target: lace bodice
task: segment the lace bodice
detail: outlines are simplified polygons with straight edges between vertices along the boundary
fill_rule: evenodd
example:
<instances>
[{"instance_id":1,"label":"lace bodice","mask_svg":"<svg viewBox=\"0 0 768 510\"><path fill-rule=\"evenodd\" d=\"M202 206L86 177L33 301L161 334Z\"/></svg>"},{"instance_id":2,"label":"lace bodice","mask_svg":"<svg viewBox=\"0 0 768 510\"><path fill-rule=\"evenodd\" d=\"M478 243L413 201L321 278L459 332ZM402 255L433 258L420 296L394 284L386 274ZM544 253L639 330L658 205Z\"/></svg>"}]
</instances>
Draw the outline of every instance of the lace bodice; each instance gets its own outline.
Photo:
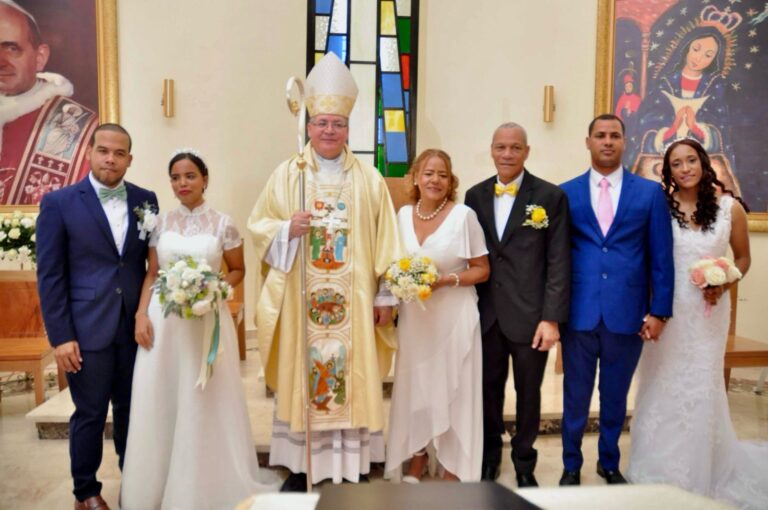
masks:
<instances>
[{"instance_id":1,"label":"lace bodice","mask_svg":"<svg viewBox=\"0 0 768 510\"><path fill-rule=\"evenodd\" d=\"M719 202L719 208L713 229L705 232L681 227L676 220L672 220L674 247L675 275L676 275L675 290L677 291L683 287L690 286L688 268L695 262L706 256L715 257L724 256L728 249L731 231L731 222L733 199L730 195L723 195Z\"/></svg>"},{"instance_id":2,"label":"lace bodice","mask_svg":"<svg viewBox=\"0 0 768 510\"><path fill-rule=\"evenodd\" d=\"M729 293L725 293L715 306L707 307L701 290L690 282L689 265L706 256L718 257L726 254L729 245L733 199L725 194L720 199L716 220L710 232L682 228L673 220L675 283L673 315L665 327L658 342L645 342L638 370L638 388L632 425L632 452L628 473L632 483L671 483L687 490L729 502L743 508L765 508L768 492L765 482L768 463L768 446L749 445L738 441L730 420L728 401L723 386L724 355L729 324L730 304Z\"/></svg>"},{"instance_id":3,"label":"lace bodice","mask_svg":"<svg viewBox=\"0 0 768 510\"><path fill-rule=\"evenodd\" d=\"M149 246L157 248L160 267L164 266L180 257L188 255L197 258L204 258L212 268L220 268L223 251L239 247L243 242L231 217L212 208L205 203L193 210L189 210L184 205L163 214L159 217L158 222L150 237Z\"/></svg>"}]
</instances>

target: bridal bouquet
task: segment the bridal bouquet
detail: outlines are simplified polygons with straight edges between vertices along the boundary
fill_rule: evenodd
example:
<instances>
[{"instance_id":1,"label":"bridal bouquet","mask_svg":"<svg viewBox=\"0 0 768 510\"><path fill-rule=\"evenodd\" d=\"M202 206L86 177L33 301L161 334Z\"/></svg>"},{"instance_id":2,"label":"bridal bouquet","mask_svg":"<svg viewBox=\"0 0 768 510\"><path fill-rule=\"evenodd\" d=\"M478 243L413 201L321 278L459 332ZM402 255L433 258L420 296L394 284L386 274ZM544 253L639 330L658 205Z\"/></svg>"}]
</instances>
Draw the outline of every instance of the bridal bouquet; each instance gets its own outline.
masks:
<instances>
[{"instance_id":1,"label":"bridal bouquet","mask_svg":"<svg viewBox=\"0 0 768 510\"><path fill-rule=\"evenodd\" d=\"M725 257L705 257L692 264L689 269L690 280L693 284L702 289L731 283L741 279L742 275L740 271L731 260ZM705 316L709 316L711 309L711 305L707 302L705 310Z\"/></svg>"},{"instance_id":2,"label":"bridal bouquet","mask_svg":"<svg viewBox=\"0 0 768 510\"><path fill-rule=\"evenodd\" d=\"M12 213L8 213L4 215L0 214L0 260L5 260L11 262L25 263L30 262L34 264L36 261L36 240L35 233L36 223L33 215L16 210Z\"/></svg>"},{"instance_id":3,"label":"bridal bouquet","mask_svg":"<svg viewBox=\"0 0 768 510\"><path fill-rule=\"evenodd\" d=\"M422 302L430 297L432 293L431 285L437 281L439 274L436 267L428 257L409 256L393 262L385 273L385 286L400 300L407 303L415 300L424 308Z\"/></svg>"},{"instance_id":4,"label":"bridal bouquet","mask_svg":"<svg viewBox=\"0 0 768 510\"><path fill-rule=\"evenodd\" d=\"M172 313L184 319L202 318L210 312L214 312L214 324L211 336L210 348L207 355L207 375L205 379L212 374L212 366L219 348L220 321L218 304L230 298L232 294L231 286L224 280L222 273L213 272L212 268L203 260L187 256L168 264L166 268L159 270L155 285L165 317Z\"/></svg>"}]
</instances>

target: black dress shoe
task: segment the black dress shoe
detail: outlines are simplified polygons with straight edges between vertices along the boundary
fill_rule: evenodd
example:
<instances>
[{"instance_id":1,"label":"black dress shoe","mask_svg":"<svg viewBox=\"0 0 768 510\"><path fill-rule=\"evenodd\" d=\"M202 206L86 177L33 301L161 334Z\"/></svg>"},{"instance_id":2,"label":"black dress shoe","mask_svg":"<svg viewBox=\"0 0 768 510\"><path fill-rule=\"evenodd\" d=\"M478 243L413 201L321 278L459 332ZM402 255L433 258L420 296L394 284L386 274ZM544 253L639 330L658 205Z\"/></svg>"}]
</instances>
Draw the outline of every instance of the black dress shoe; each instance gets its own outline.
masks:
<instances>
[{"instance_id":1,"label":"black dress shoe","mask_svg":"<svg viewBox=\"0 0 768 510\"><path fill-rule=\"evenodd\" d=\"M291 472L282 485L279 492L307 492L307 477L305 473L293 473Z\"/></svg>"},{"instance_id":2,"label":"black dress shoe","mask_svg":"<svg viewBox=\"0 0 768 510\"><path fill-rule=\"evenodd\" d=\"M500 471L499 465L482 464L481 473L481 480L491 481L495 481L499 477Z\"/></svg>"},{"instance_id":3,"label":"black dress shoe","mask_svg":"<svg viewBox=\"0 0 768 510\"><path fill-rule=\"evenodd\" d=\"M538 487L539 485L534 475L531 471L530 473L519 473L516 475L518 487L520 488L531 487Z\"/></svg>"},{"instance_id":4,"label":"black dress shoe","mask_svg":"<svg viewBox=\"0 0 768 510\"><path fill-rule=\"evenodd\" d=\"M575 486L580 485L580 471L572 471L564 470L559 483L560 486Z\"/></svg>"},{"instance_id":5,"label":"black dress shoe","mask_svg":"<svg viewBox=\"0 0 768 510\"><path fill-rule=\"evenodd\" d=\"M597 467L597 474L601 477L605 479L608 484L628 484L627 480L623 476L618 469L614 470L608 470L604 469L598 460Z\"/></svg>"},{"instance_id":6,"label":"black dress shoe","mask_svg":"<svg viewBox=\"0 0 768 510\"><path fill-rule=\"evenodd\" d=\"M359 477L358 483L370 483L370 481L368 475L364 474L360 474Z\"/></svg>"}]
</instances>

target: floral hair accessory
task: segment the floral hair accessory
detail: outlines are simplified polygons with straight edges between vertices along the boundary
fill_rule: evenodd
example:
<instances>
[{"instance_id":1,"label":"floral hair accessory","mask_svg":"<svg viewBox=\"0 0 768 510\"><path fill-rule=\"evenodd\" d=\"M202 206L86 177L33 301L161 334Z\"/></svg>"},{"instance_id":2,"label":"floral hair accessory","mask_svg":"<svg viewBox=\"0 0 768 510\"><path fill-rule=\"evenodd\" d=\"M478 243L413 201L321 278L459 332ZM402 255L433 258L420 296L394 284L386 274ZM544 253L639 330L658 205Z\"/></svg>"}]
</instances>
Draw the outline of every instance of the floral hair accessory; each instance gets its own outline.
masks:
<instances>
[{"instance_id":1,"label":"floral hair accessory","mask_svg":"<svg viewBox=\"0 0 768 510\"><path fill-rule=\"evenodd\" d=\"M547 213L544 207L535 204L531 204L526 206L525 210L526 214L526 219L522 225L531 227L535 229L546 229L549 225L549 221Z\"/></svg>"},{"instance_id":2,"label":"floral hair accessory","mask_svg":"<svg viewBox=\"0 0 768 510\"><path fill-rule=\"evenodd\" d=\"M171 155L170 160L181 154L190 154L202 160L203 158L201 153L197 150L193 148L189 147L182 147L184 148L179 148L174 151Z\"/></svg>"}]
</instances>

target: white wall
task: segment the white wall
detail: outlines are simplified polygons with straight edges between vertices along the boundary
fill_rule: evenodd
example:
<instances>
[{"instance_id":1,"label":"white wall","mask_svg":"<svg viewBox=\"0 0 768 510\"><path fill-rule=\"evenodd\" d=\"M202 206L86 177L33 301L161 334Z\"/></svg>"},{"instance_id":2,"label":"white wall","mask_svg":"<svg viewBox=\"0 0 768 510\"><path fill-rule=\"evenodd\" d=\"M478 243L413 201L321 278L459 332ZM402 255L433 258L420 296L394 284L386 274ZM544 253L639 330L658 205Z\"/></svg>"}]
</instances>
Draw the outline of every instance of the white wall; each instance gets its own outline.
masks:
<instances>
[{"instance_id":1,"label":"white wall","mask_svg":"<svg viewBox=\"0 0 768 510\"><path fill-rule=\"evenodd\" d=\"M119 24L121 120L134 136L134 162L129 178L158 192L164 210L176 206L166 175L170 152L180 146L194 146L202 151L212 173L207 199L213 206L233 215L246 240L248 328L252 328L254 291L258 262L253 260L245 222L258 193L273 167L295 151L295 120L288 114L283 98L285 81L290 75L304 76L306 37L306 1L296 0L268 1L227 0L225 11L201 0L119 0ZM512 119L526 127L532 149L527 166L534 174L559 183L585 170L590 162L584 144L587 125L593 114L595 52L596 0L496 0L421 0L417 148L440 147L451 153L462 191L495 172L488 152L493 128ZM764 326L768 308L760 294L768 281L768 268L756 266L741 287L739 333L768 340ZM176 79L176 118L165 119L159 104L163 77ZM557 110L553 124L542 121L543 86L555 85ZM767 259L768 236L753 234L753 260Z\"/></svg>"}]
</instances>

